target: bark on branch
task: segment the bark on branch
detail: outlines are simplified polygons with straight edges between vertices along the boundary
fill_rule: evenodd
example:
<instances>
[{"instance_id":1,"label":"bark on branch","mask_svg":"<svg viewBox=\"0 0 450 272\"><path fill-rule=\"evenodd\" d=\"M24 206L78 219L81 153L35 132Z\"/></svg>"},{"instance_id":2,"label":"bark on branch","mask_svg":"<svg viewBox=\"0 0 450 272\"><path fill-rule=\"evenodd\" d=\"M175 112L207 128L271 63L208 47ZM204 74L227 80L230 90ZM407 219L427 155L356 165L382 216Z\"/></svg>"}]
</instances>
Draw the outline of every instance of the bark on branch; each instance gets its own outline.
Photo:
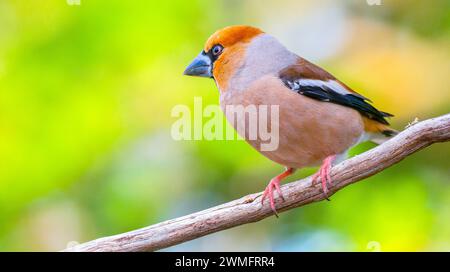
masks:
<instances>
[{"instance_id":1,"label":"bark on branch","mask_svg":"<svg viewBox=\"0 0 450 272\"><path fill-rule=\"evenodd\" d=\"M273 214L268 203L261 204L261 192L245 196L239 199L198 212L125 233L98 239L65 249L65 251L153 251L165 248L216 232L244 224L259 221ZM329 196L333 194L342 188L348 185L373 175L391 166L413 153L434 143L450 141L450 113L446 115L417 123L409 127L390 140L364 153L347 160L333 167L331 174L333 184L330 188ZM311 187L311 177L286 184L281 188L286 201L275 196L277 210L280 212L325 199L321 190L320 183L315 186Z\"/></svg>"}]
</instances>

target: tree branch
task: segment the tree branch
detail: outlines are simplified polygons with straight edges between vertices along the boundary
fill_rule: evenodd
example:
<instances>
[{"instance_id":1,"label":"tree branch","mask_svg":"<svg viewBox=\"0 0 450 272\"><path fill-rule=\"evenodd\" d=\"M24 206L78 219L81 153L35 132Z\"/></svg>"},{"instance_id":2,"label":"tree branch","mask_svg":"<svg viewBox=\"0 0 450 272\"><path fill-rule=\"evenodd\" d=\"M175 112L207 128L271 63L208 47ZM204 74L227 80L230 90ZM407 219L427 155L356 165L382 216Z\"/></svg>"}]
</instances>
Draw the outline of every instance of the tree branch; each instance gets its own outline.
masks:
<instances>
[{"instance_id":1,"label":"tree branch","mask_svg":"<svg viewBox=\"0 0 450 272\"><path fill-rule=\"evenodd\" d=\"M273 214L268 203L261 204L261 193L255 193L227 203L188 215L125 233L102 238L81 244L65 249L65 251L153 251L165 248L216 232L249 223L259 221ZM390 140L364 153L347 160L333 167L331 173L333 184L330 188L329 196L348 185L373 175L387 168L400 161L409 155L436 142L445 142L450 140L450 114L414 124ZM311 177L307 178L284 185L282 189L285 201L276 196L275 198L277 209L280 212L325 199L319 184L311 187Z\"/></svg>"}]
</instances>

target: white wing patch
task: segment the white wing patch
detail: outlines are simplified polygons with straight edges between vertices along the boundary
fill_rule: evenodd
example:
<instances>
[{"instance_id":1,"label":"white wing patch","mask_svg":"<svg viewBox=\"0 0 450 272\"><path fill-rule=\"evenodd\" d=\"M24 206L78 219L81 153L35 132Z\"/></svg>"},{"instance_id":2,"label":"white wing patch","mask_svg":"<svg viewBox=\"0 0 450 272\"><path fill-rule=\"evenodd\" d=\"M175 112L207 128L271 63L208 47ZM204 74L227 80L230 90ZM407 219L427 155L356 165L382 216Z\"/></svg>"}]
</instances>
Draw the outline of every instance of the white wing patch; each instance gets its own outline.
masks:
<instances>
[{"instance_id":1,"label":"white wing patch","mask_svg":"<svg viewBox=\"0 0 450 272\"><path fill-rule=\"evenodd\" d=\"M322 81L323 80L311 79L298 79L300 80L290 81L286 81L293 90L300 90L302 86L321 87L319 88L326 87L327 87L337 93L342 94L340 95L355 94L350 92L338 82L334 80Z\"/></svg>"},{"instance_id":2,"label":"white wing patch","mask_svg":"<svg viewBox=\"0 0 450 272\"><path fill-rule=\"evenodd\" d=\"M286 82L292 90L301 92L301 87L317 87L322 89L326 89L327 88L341 95L347 95L351 94L352 95L371 102L371 100L359 94L352 92L348 90L341 84L338 81L334 80L328 80L326 81L314 79L297 79L299 80L290 81L286 81Z\"/></svg>"}]
</instances>

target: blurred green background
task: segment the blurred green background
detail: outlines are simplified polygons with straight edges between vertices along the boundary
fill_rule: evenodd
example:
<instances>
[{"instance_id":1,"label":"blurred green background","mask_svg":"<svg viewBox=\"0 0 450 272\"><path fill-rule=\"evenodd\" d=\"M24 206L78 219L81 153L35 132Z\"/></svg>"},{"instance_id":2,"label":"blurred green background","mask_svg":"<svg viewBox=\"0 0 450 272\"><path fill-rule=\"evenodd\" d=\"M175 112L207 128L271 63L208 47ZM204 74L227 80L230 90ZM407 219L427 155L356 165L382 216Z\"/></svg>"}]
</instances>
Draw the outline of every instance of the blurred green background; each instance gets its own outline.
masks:
<instances>
[{"instance_id":1,"label":"blurred green background","mask_svg":"<svg viewBox=\"0 0 450 272\"><path fill-rule=\"evenodd\" d=\"M77 0L0 0L0 251L43 251L64 249L68 243L81 242L134 229L210 207L250 193L263 190L271 177L283 169L261 156L243 141L174 141L169 133L174 119L170 109L179 104L193 105L193 96L203 97L205 104L218 104L218 93L213 81L182 76L183 69L201 49L208 36L217 29L230 24L248 24L260 27L280 39L287 47L308 59L321 65L359 92L372 99L377 107L397 116L391 120L395 128L401 129L417 116L420 120L450 112L450 2L445 0L429 1L380 1L382 5L369 5L365 0L343 1L244 1L230 0L156 1L82 0L76 5ZM166 250L220 250L367 251L379 249L385 251L450 250L450 147L448 143L433 146L410 157L384 172L349 187L334 195L331 202L318 203L283 213L279 219L274 218L217 233ZM288 180L294 180L312 173L316 169L304 169ZM351 153L358 153L374 146L365 143Z\"/></svg>"}]
</instances>

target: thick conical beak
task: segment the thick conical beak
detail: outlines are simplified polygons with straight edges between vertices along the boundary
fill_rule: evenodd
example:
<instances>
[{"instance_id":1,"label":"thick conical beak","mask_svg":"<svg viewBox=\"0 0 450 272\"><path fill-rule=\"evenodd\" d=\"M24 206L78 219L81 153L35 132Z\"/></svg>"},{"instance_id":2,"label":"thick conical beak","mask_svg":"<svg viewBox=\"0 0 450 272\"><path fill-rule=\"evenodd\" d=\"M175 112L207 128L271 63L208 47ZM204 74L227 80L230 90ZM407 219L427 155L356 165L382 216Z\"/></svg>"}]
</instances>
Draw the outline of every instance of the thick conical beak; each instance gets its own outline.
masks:
<instances>
[{"instance_id":1,"label":"thick conical beak","mask_svg":"<svg viewBox=\"0 0 450 272\"><path fill-rule=\"evenodd\" d=\"M212 77L212 64L211 60L208 55L207 55L202 51L192 62L184 71L184 75L194 76L205 77Z\"/></svg>"}]
</instances>

